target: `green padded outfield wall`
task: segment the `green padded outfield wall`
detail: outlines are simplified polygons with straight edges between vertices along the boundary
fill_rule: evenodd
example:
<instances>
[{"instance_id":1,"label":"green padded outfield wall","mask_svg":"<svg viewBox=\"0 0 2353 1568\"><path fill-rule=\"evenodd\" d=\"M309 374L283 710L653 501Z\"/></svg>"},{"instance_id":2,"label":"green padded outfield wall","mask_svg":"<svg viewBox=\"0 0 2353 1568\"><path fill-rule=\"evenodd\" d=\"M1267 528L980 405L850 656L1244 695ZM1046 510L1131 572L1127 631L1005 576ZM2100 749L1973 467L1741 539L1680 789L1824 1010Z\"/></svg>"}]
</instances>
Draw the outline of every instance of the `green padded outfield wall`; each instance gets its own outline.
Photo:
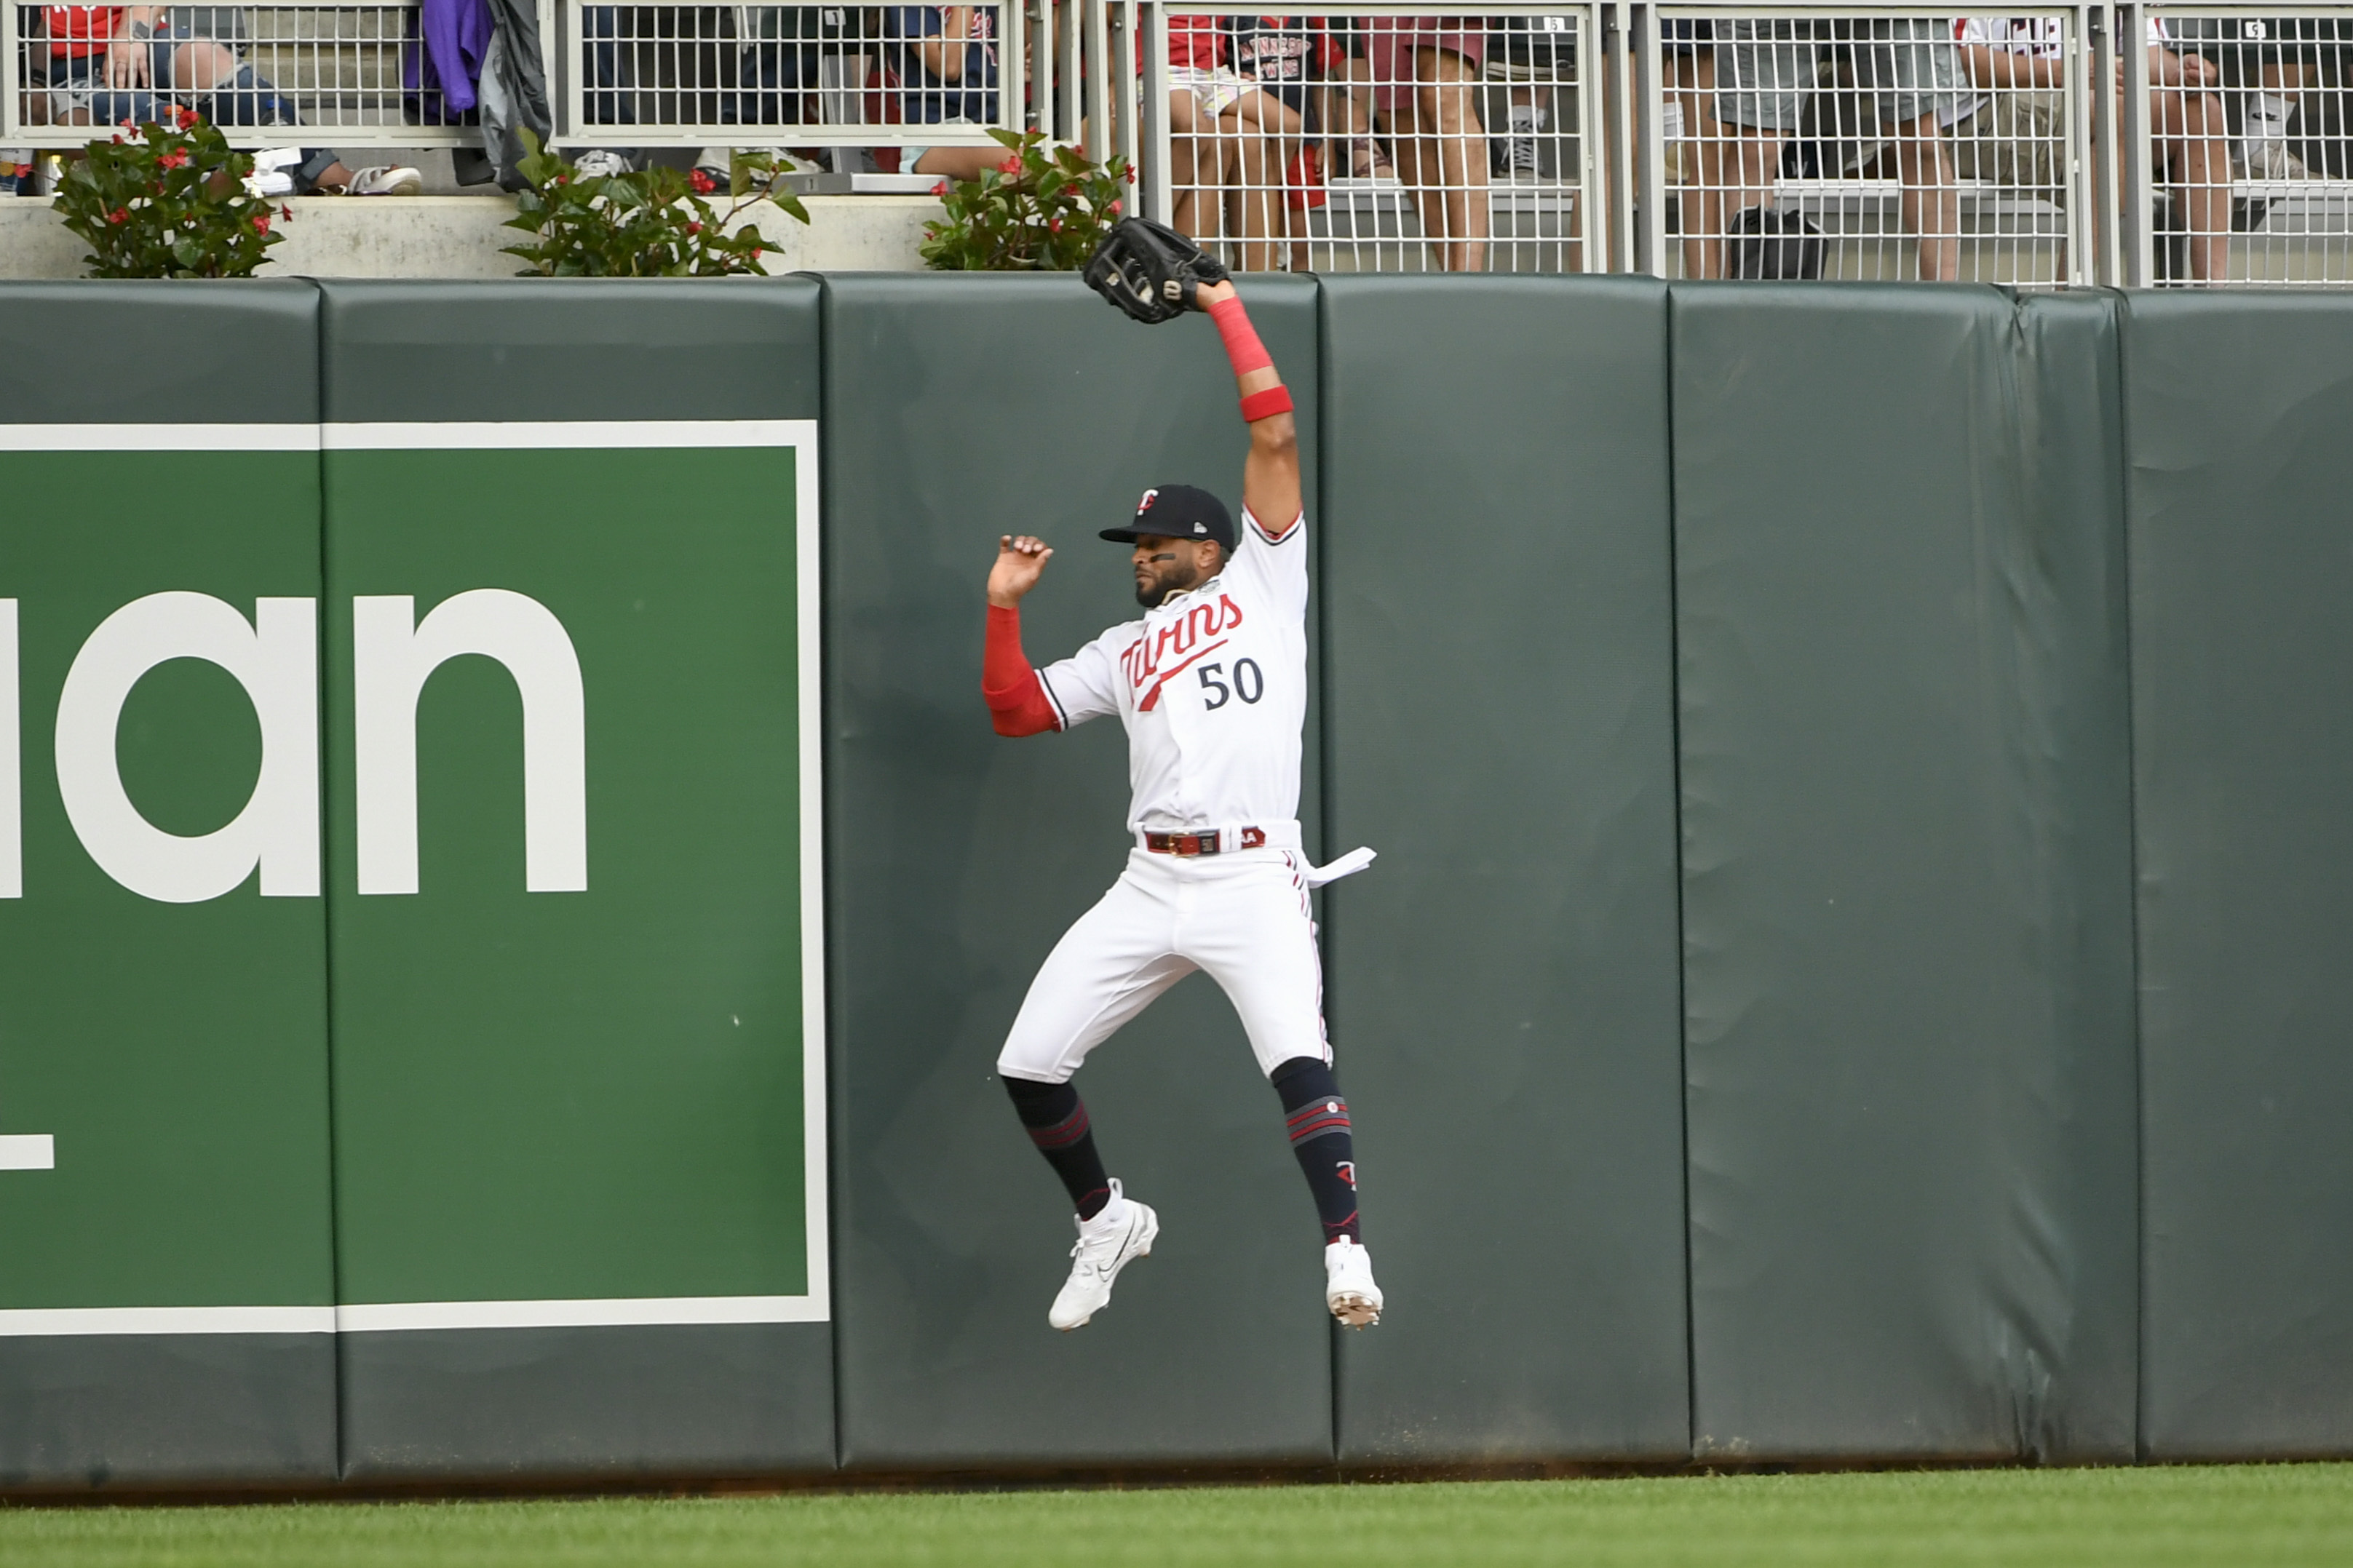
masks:
<instances>
[{"instance_id":1,"label":"green padded outfield wall","mask_svg":"<svg viewBox=\"0 0 2353 1568\"><path fill-rule=\"evenodd\" d=\"M1187 979L1099 1051L1079 1076L1110 1171L1160 1210L1164 1229L1152 1258L1124 1278L1119 1305L1078 1334L1057 1334L1044 1321L1073 1240L1067 1199L1020 1130L992 1068L1030 975L1063 931L1117 876L1127 848L1125 742L1115 722L1016 742L995 736L978 691L987 574L1001 533L1038 532L1059 552L1023 611L1028 651L1041 665L1136 612L1124 551L1094 534L1130 517L1142 489L1166 479L1198 482L1236 503L1246 437L1216 332L1200 320L1146 330L1088 294L1077 279L876 276L828 279L826 411L828 854L841 1447L850 1468L1328 1460L1333 1448L1328 1333L1314 1214L1236 1018L1208 977ZM1317 377L1314 284L1271 279L1251 288L1252 315L1300 403L1312 479ZM1310 716L1309 847L1316 721Z\"/></svg>"},{"instance_id":2,"label":"green padded outfield wall","mask_svg":"<svg viewBox=\"0 0 2353 1568\"><path fill-rule=\"evenodd\" d=\"M10 448L0 494L0 693L9 709L0 731L0 1484L39 1488L293 1482L331 1479L336 1466L323 902L318 895L313 679L319 593L314 292L305 285L0 285L0 421Z\"/></svg>"},{"instance_id":3,"label":"green padded outfield wall","mask_svg":"<svg viewBox=\"0 0 2353 1568\"><path fill-rule=\"evenodd\" d=\"M1340 1079L1356 1116L1368 1247L1397 1308L1375 1332L1340 1335L1339 1447L1345 1462L1682 1457L1688 1444L1665 286L1645 280L1357 279L1324 282L1326 791L1331 847L1375 846L1376 866L1325 892L1328 1007Z\"/></svg>"},{"instance_id":4,"label":"green padded outfield wall","mask_svg":"<svg viewBox=\"0 0 2353 1568\"><path fill-rule=\"evenodd\" d=\"M2353 470L2353 298L2333 292L2302 298L2133 296L2126 320L2145 1133L2146 1335L2142 1392L2144 1446L2156 1459L2346 1454L2353 1448L2353 1143L2345 1133L2353 1075L2346 977L2353 973L2353 533L2346 527Z\"/></svg>"},{"instance_id":5,"label":"green padded outfield wall","mask_svg":"<svg viewBox=\"0 0 2353 1568\"><path fill-rule=\"evenodd\" d=\"M801 980L818 802L795 784L814 733L815 545L818 286L789 279L763 284L323 287L330 887L344 1473L352 1477L720 1474L831 1468L833 1420L824 1236L821 1059Z\"/></svg>"},{"instance_id":6,"label":"green padded outfield wall","mask_svg":"<svg viewBox=\"0 0 2353 1568\"><path fill-rule=\"evenodd\" d=\"M1672 299L1674 440L1695 1452L1706 1458L1932 1457L2128 1458L2134 1451L2136 1120L2130 1003L2129 808L2114 305L2105 295L2016 302L1991 289L1677 285Z\"/></svg>"}]
</instances>

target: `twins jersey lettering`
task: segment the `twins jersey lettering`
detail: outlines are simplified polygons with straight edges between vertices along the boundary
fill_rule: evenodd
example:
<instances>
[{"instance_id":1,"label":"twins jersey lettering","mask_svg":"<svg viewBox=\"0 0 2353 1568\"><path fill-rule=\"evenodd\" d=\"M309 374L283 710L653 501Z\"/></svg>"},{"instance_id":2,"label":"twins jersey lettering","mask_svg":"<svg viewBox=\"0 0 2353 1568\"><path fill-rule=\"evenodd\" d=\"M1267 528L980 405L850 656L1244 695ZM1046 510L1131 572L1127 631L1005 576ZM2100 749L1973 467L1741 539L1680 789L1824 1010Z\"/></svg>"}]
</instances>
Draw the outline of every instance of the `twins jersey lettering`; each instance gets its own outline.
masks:
<instances>
[{"instance_id":1,"label":"twins jersey lettering","mask_svg":"<svg viewBox=\"0 0 2353 1568\"><path fill-rule=\"evenodd\" d=\"M1307 530L1303 516L1277 541L1244 509L1236 551L1217 576L1113 628L1039 674L1061 729L1115 713L1128 733L1132 796L1128 817L1130 830L1187 832L1254 825L1269 831L1269 844L1298 846L1296 819L1306 689Z\"/></svg>"}]
</instances>

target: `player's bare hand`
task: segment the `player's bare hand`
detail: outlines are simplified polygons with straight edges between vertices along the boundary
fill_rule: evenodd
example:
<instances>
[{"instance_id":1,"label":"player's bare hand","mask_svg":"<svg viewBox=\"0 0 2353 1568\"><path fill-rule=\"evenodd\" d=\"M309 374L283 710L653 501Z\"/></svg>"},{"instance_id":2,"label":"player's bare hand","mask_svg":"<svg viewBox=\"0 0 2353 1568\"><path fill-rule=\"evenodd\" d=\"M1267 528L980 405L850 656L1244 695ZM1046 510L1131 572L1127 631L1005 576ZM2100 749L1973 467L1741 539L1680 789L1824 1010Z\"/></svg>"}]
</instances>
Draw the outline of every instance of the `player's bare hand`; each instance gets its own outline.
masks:
<instances>
[{"instance_id":1,"label":"player's bare hand","mask_svg":"<svg viewBox=\"0 0 2353 1568\"><path fill-rule=\"evenodd\" d=\"M1230 281L1220 281L1212 283L1201 283L1197 288L1195 297L1201 310L1206 311L1208 306L1237 296L1238 290Z\"/></svg>"},{"instance_id":2,"label":"player's bare hand","mask_svg":"<svg viewBox=\"0 0 2353 1568\"><path fill-rule=\"evenodd\" d=\"M1053 551L1037 537L1002 535L999 553L988 577L987 598L991 606L1012 608L1037 583Z\"/></svg>"}]
</instances>

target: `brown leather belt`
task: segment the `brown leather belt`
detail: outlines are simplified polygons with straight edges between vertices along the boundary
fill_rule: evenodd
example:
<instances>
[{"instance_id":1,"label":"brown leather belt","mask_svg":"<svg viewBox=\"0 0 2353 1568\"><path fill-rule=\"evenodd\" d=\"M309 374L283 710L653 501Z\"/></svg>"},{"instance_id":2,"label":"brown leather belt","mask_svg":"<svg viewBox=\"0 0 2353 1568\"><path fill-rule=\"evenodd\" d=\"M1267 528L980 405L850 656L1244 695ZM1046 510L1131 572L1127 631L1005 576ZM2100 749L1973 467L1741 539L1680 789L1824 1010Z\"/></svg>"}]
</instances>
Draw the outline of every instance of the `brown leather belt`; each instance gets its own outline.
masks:
<instances>
[{"instance_id":1,"label":"brown leather belt","mask_svg":"<svg viewBox=\"0 0 2353 1568\"><path fill-rule=\"evenodd\" d=\"M1147 831L1143 834L1144 846L1148 852L1187 857L1213 856L1222 852L1221 832L1213 830L1206 833L1163 833ZM1239 828L1240 848L1255 848L1264 847L1265 832L1253 826Z\"/></svg>"}]
</instances>

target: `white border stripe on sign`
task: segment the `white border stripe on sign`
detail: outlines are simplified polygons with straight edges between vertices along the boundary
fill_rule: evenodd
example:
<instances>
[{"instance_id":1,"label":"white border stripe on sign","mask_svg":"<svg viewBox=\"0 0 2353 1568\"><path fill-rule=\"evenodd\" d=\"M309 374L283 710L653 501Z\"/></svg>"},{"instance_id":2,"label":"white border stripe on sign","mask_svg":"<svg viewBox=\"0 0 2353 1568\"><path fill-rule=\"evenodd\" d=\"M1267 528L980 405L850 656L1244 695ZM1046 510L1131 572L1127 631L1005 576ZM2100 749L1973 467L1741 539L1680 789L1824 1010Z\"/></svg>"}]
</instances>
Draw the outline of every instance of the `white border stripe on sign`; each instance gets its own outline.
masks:
<instances>
[{"instance_id":1,"label":"white border stripe on sign","mask_svg":"<svg viewBox=\"0 0 2353 1568\"><path fill-rule=\"evenodd\" d=\"M816 421L628 421L379 423L327 424L320 427L325 450L468 449L472 448L628 448L802 447L815 449Z\"/></svg>"},{"instance_id":2,"label":"white border stripe on sign","mask_svg":"<svg viewBox=\"0 0 2353 1568\"><path fill-rule=\"evenodd\" d=\"M11 427L8 440L13 448L35 451L106 452L156 451L317 451L321 445L321 426L314 424L285 424L29 425Z\"/></svg>"},{"instance_id":3,"label":"white border stripe on sign","mask_svg":"<svg viewBox=\"0 0 2353 1568\"><path fill-rule=\"evenodd\" d=\"M224 1306L220 1307L174 1307L17 1309L0 1310L0 1337L88 1335L238 1334L330 1333L336 1328L336 1308L323 1306L300 1307Z\"/></svg>"},{"instance_id":4,"label":"white border stripe on sign","mask_svg":"<svg viewBox=\"0 0 2353 1568\"><path fill-rule=\"evenodd\" d=\"M726 1297L476 1301L343 1305L334 1310L334 1326L343 1332L428 1330L819 1322L828 1321L823 1298L812 1296L730 1296Z\"/></svg>"}]
</instances>

